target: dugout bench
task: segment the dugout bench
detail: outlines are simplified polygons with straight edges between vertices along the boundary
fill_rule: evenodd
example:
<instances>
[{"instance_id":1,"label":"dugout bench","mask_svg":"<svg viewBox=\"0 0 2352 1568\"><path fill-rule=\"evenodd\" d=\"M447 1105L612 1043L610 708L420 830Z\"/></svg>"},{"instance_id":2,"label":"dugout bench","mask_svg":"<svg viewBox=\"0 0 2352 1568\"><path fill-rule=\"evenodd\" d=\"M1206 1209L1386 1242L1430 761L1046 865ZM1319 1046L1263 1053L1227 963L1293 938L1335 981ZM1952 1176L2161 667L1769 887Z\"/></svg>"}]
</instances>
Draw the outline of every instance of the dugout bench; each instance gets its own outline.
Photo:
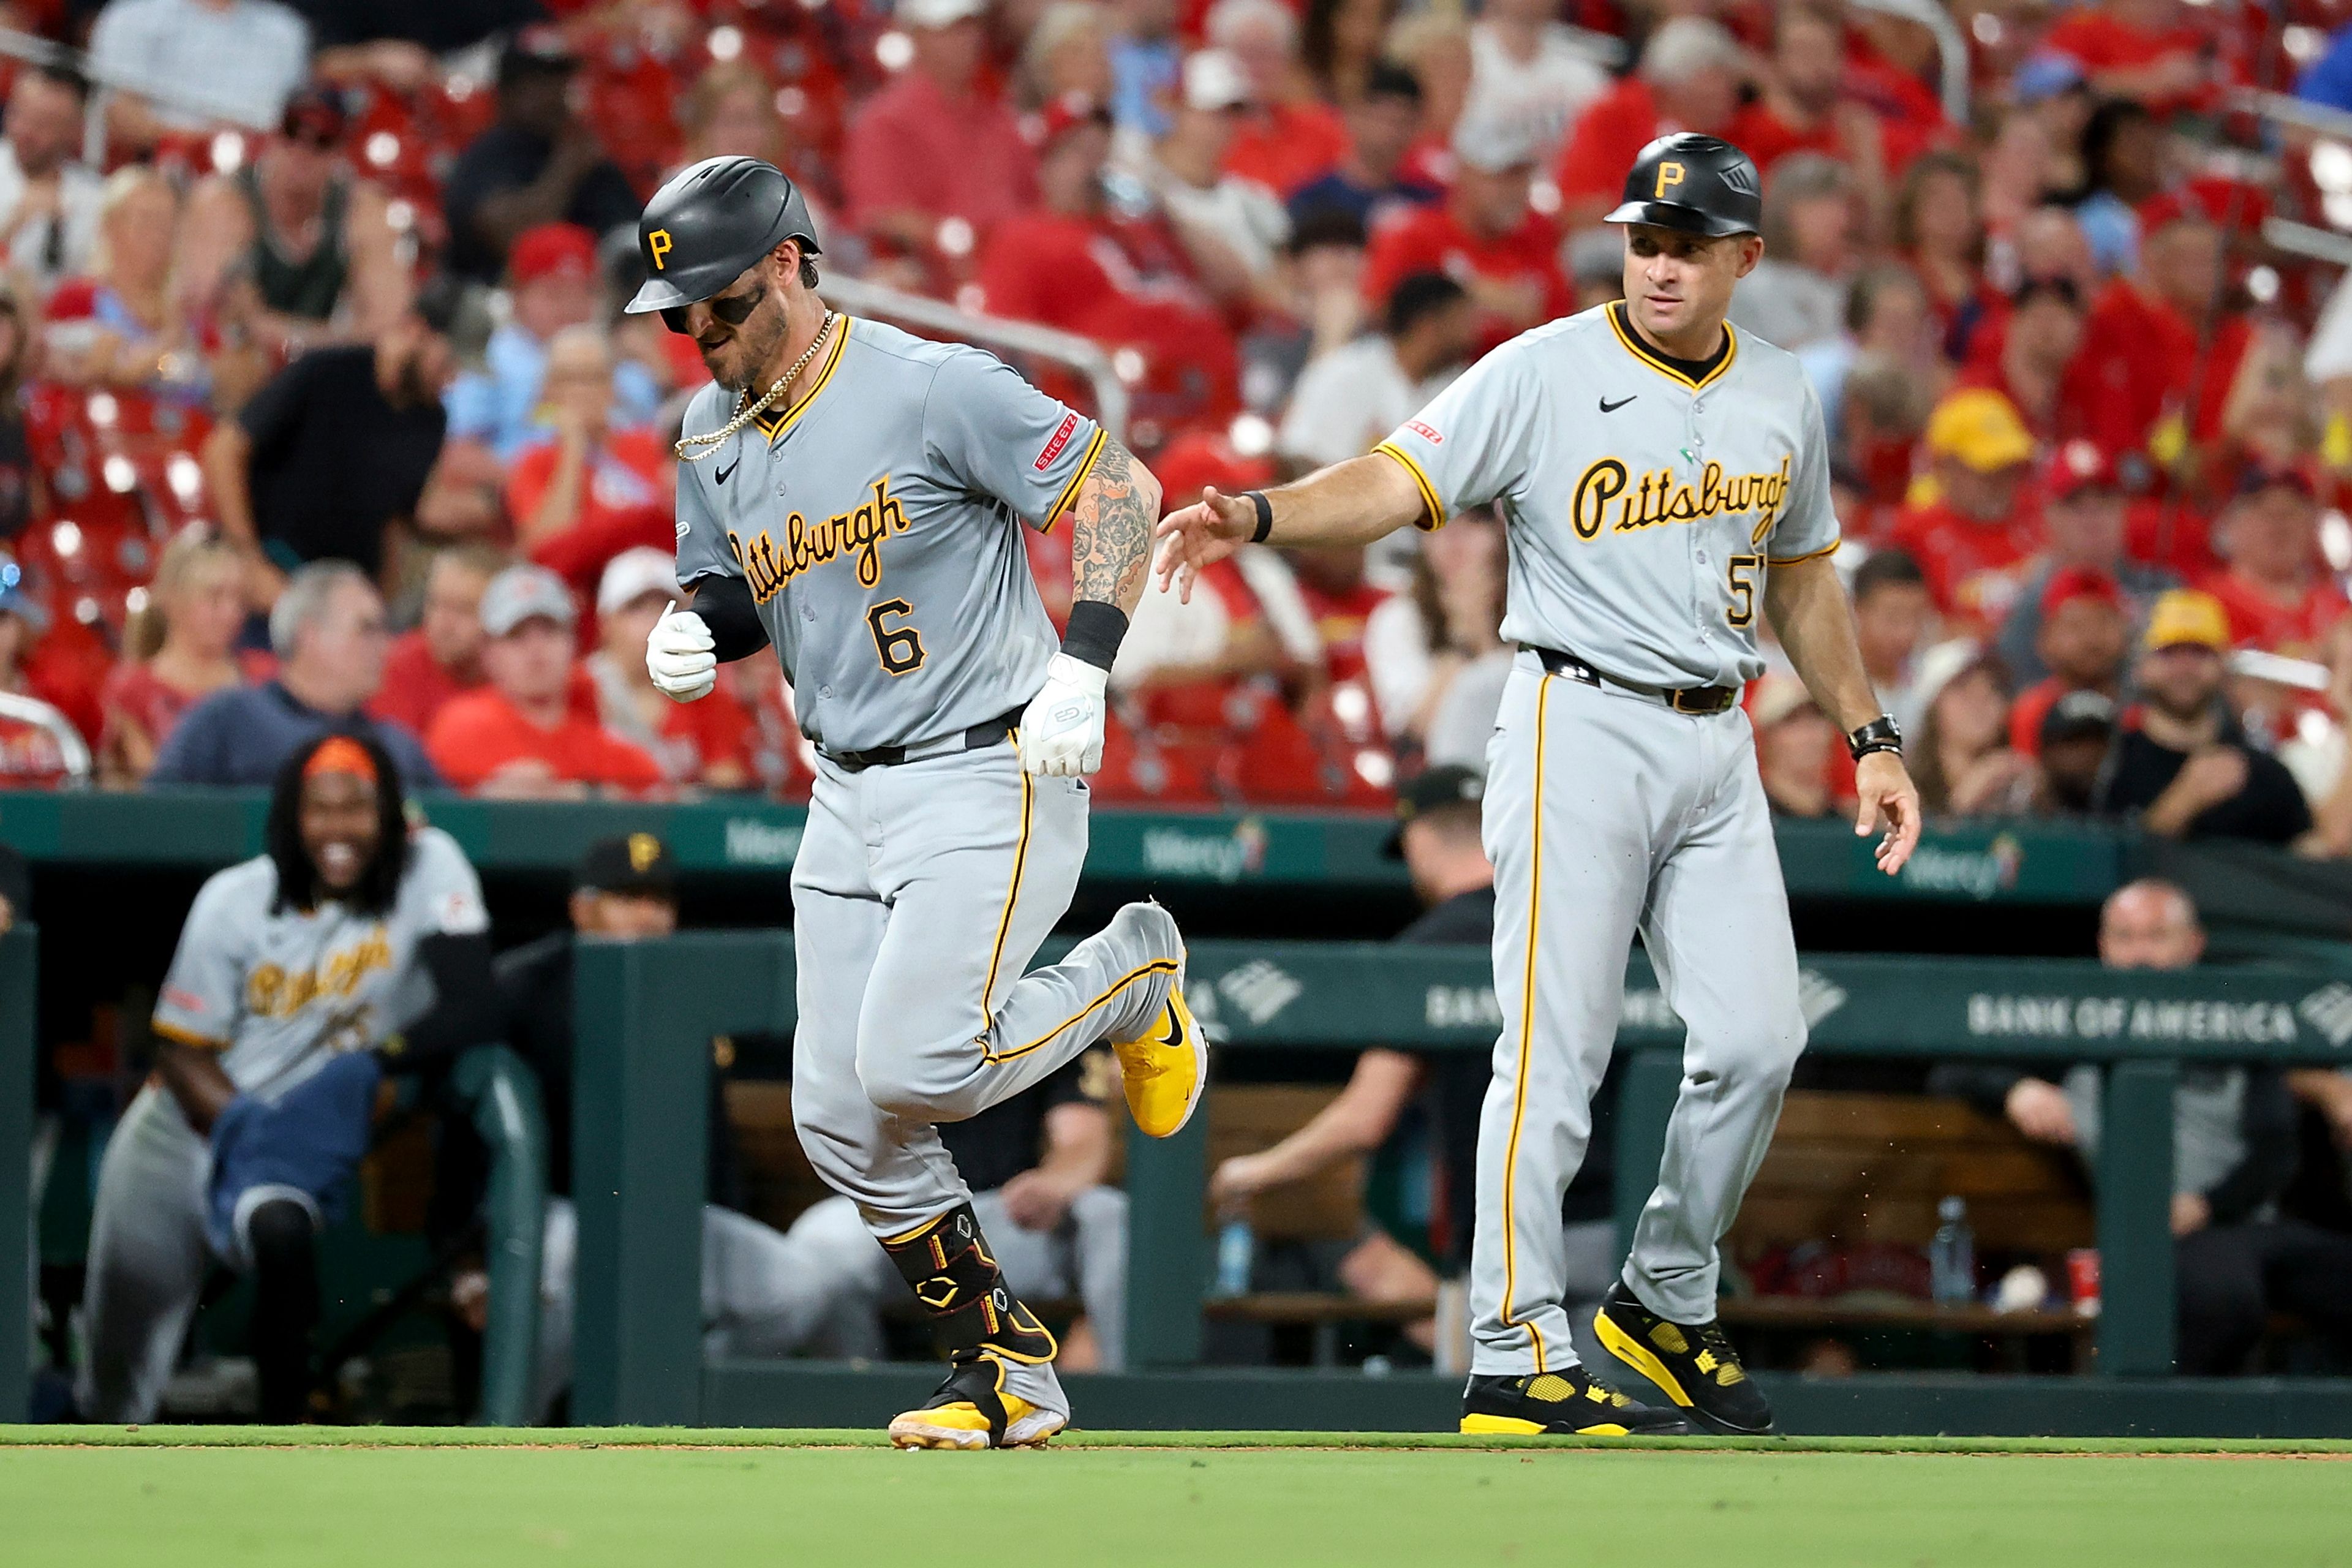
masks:
<instances>
[{"instance_id":1,"label":"dugout bench","mask_svg":"<svg viewBox=\"0 0 2352 1568\"><path fill-rule=\"evenodd\" d=\"M2249 964L2168 973L2109 971L2085 960L1918 960L1809 954L1801 987L1816 1054L1917 1058L2058 1057L2106 1063L2105 1111L2095 1215L2105 1306L2095 1328L2097 1384L2169 1376L2174 1334L2169 1213L2173 1087L2181 1060L2344 1065L2352 1061L2352 983L2332 969ZM575 1191L581 1222L573 1414L589 1423L694 1424L747 1407L733 1380L759 1373L702 1363L696 1285L707 1097L699 1068L714 1035L790 1029L793 983L790 933L709 932L636 944L583 943L578 969ZM1190 995L1223 1051L1389 1044L1417 1048L1490 1049L1497 1018L1484 952L1339 943L1277 946L1204 941L1192 944ZM1209 1246L1202 1221L1207 1119L1171 1140L1127 1142L1130 1208L1129 1356L1136 1373L1184 1372L1198 1366ZM1629 1051L1619 1113L1618 1214L1621 1237L1628 1235L1653 1183L1680 1078L1679 1028L1639 954L1632 963L1619 1048Z\"/></svg>"}]
</instances>

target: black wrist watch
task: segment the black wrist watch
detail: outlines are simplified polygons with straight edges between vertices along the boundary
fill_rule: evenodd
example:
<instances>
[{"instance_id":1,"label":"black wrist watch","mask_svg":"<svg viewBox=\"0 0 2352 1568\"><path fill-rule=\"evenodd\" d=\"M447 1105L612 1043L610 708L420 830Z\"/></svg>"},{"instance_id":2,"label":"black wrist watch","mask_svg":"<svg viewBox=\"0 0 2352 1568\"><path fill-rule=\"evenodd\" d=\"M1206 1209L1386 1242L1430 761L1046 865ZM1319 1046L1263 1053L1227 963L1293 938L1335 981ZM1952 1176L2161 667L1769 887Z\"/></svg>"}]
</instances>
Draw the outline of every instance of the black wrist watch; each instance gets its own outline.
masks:
<instances>
[{"instance_id":1,"label":"black wrist watch","mask_svg":"<svg viewBox=\"0 0 2352 1568\"><path fill-rule=\"evenodd\" d=\"M1877 718L1853 731L1846 737L1851 755L1856 763L1871 752L1883 752L1901 754L1904 741L1898 725L1892 714L1882 714Z\"/></svg>"}]
</instances>

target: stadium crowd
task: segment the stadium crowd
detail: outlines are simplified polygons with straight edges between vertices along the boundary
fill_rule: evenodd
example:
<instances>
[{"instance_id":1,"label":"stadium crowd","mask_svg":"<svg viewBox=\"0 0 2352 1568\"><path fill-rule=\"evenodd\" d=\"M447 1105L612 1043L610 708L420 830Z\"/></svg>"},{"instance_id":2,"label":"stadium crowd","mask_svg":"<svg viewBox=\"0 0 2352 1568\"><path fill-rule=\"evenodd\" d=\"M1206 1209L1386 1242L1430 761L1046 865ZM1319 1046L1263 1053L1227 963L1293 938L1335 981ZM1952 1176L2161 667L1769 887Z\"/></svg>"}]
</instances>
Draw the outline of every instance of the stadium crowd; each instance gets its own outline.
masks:
<instances>
[{"instance_id":1,"label":"stadium crowd","mask_svg":"<svg viewBox=\"0 0 2352 1568\"><path fill-rule=\"evenodd\" d=\"M671 437L702 372L687 341L615 310L638 265L629 234L642 195L688 159L740 152L778 161L811 195L831 271L1095 340L1129 392L1130 440L1180 500L1362 452L1486 347L1618 290L1614 231L1596 226L1635 150L1667 128L1722 133L1765 172L1769 252L1734 321L1802 356L1829 418L1850 571L1874 679L1908 731L1932 812L2133 815L2159 834L2244 836L2331 857L2352 851L2352 635L2343 582L2352 564L2352 299L2266 237L2271 216L2326 225L2352 196L2339 149L2243 113L2235 89L2293 87L2334 103L2351 52L2327 5L2108 0L1766 5L1758 0L1303 0L546 1L385 7L342 0L13 0L16 25L88 49L86 68L15 64L0 139L0 781L58 783L79 733L104 785L260 782L297 738L365 723L417 785L521 796L807 788L789 689L762 660L730 667L717 702L660 701L633 650L669 597ZM1118 668L1106 800L1375 805L1423 764L1478 762L1500 682L1503 528L1484 516L1370 556L1247 551L1188 606L1148 602ZM1836 812L1852 782L1832 729L1784 668L1748 692L1771 798L1791 816ZM1032 533L1033 563L1054 607L1068 604L1066 542ZM104 159L83 162L91 81L104 84ZM1023 368L1076 401L1085 382L1042 359Z\"/></svg>"}]
</instances>

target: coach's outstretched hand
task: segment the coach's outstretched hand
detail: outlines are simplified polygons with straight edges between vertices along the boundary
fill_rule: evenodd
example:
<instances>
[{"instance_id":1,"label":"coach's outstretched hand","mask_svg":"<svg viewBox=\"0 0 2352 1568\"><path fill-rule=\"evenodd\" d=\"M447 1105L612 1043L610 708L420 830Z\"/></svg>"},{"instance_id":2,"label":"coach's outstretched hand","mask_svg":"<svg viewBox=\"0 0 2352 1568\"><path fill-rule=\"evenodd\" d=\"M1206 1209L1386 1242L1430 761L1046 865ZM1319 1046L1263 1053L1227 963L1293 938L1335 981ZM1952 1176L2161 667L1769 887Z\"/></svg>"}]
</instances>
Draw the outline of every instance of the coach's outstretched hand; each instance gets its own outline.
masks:
<instances>
[{"instance_id":1,"label":"coach's outstretched hand","mask_svg":"<svg viewBox=\"0 0 2352 1568\"><path fill-rule=\"evenodd\" d=\"M1094 773L1101 765L1105 743L1107 671L1066 654L1056 654L1051 660L1044 687L1024 710L1018 731L1018 754L1022 768L1033 774L1075 777Z\"/></svg>"},{"instance_id":2,"label":"coach's outstretched hand","mask_svg":"<svg viewBox=\"0 0 2352 1568\"><path fill-rule=\"evenodd\" d=\"M1155 535L1165 540L1155 569L1161 592L1174 586L1181 601L1188 604L1194 581L1202 569L1230 556L1253 537L1256 527L1256 510L1249 500L1224 494L1213 487L1203 487L1201 501L1171 512L1159 523Z\"/></svg>"},{"instance_id":3,"label":"coach's outstretched hand","mask_svg":"<svg viewBox=\"0 0 2352 1568\"><path fill-rule=\"evenodd\" d=\"M1922 810L1917 791L1898 754L1882 751L1866 753L1856 764L1857 816L1855 835L1865 837L1883 825L1885 830L1874 854L1879 869L1894 877L1908 859L1918 840L1922 824Z\"/></svg>"},{"instance_id":4,"label":"coach's outstretched hand","mask_svg":"<svg viewBox=\"0 0 2352 1568\"><path fill-rule=\"evenodd\" d=\"M700 616L673 604L647 637L646 666L654 686L673 700L684 703L705 696L715 688L717 662L714 638Z\"/></svg>"}]
</instances>

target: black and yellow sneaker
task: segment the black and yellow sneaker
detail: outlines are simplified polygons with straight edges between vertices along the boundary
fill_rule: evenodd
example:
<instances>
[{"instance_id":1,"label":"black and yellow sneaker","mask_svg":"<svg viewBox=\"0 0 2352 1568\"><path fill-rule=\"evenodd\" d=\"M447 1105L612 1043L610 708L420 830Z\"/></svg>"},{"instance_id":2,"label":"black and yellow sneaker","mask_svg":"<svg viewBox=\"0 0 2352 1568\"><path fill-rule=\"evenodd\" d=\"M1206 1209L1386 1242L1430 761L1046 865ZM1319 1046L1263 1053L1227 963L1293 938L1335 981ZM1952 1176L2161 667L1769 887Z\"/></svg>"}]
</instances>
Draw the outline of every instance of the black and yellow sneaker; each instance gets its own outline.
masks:
<instances>
[{"instance_id":1,"label":"black and yellow sneaker","mask_svg":"<svg viewBox=\"0 0 2352 1568\"><path fill-rule=\"evenodd\" d=\"M1471 1375L1465 1387L1459 1431L1473 1434L1610 1436L1688 1434L1688 1423L1673 1412L1643 1405L1593 1380L1580 1365L1559 1371L1519 1375Z\"/></svg>"},{"instance_id":2,"label":"black and yellow sneaker","mask_svg":"<svg viewBox=\"0 0 2352 1568\"><path fill-rule=\"evenodd\" d=\"M1705 1430L1732 1436L1766 1436L1776 1432L1770 1407L1746 1372L1717 1320L1696 1325L1679 1324L1647 1310L1622 1280L1612 1289L1594 1319L1595 1335L1616 1359L1645 1376Z\"/></svg>"}]
</instances>

